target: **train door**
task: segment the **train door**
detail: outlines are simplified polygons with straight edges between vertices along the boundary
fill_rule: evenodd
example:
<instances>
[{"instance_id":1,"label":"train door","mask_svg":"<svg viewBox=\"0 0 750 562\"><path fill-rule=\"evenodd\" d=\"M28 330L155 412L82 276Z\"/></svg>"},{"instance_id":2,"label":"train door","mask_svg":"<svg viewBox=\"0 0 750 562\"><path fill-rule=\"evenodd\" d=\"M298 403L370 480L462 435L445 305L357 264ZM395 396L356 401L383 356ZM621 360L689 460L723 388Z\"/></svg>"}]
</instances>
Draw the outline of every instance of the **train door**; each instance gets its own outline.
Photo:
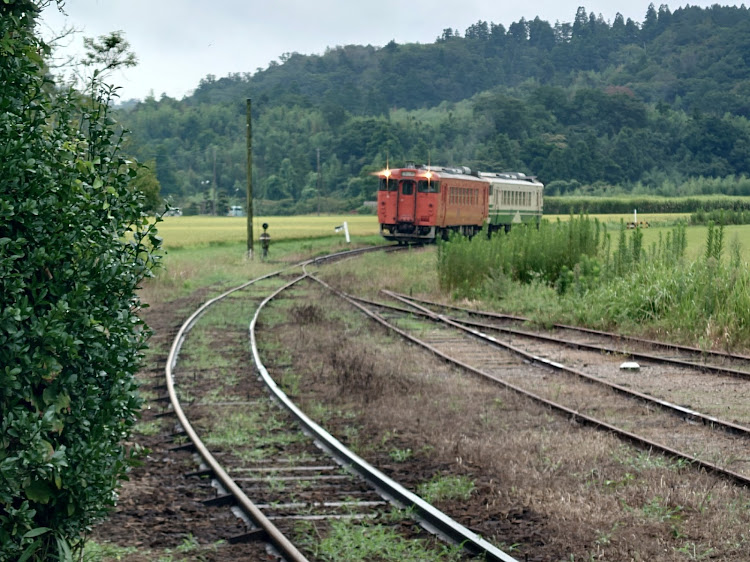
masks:
<instances>
[{"instance_id":1,"label":"train door","mask_svg":"<svg viewBox=\"0 0 750 562\"><path fill-rule=\"evenodd\" d=\"M402 223L415 223L416 219L416 181L411 179L405 179L400 181L398 196L397 218L397 222Z\"/></svg>"}]
</instances>

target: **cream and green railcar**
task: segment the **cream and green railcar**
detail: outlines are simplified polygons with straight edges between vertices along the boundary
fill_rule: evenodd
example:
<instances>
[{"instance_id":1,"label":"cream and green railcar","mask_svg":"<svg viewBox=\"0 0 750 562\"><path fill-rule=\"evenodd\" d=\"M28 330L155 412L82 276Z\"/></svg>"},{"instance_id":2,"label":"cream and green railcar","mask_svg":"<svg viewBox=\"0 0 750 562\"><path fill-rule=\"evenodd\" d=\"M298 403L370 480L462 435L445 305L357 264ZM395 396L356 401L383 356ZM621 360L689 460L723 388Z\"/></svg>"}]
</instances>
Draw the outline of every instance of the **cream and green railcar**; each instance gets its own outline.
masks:
<instances>
[{"instance_id":1,"label":"cream and green railcar","mask_svg":"<svg viewBox=\"0 0 750 562\"><path fill-rule=\"evenodd\" d=\"M530 223L537 226L540 222L543 211L543 185L532 176L528 176L522 173L486 173L480 172L479 176L490 183L489 195L488 234L502 228L508 232L513 225L526 224Z\"/></svg>"}]
</instances>

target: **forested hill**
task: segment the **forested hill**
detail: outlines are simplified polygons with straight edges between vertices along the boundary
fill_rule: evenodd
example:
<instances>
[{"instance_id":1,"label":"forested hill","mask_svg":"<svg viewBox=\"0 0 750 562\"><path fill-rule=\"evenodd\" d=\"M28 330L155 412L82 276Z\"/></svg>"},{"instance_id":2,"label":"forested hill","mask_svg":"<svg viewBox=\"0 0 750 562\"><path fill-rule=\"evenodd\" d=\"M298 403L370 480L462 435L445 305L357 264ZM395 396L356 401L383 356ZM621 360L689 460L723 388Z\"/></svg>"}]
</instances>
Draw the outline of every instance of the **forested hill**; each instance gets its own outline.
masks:
<instances>
[{"instance_id":1,"label":"forested hill","mask_svg":"<svg viewBox=\"0 0 750 562\"><path fill-rule=\"evenodd\" d=\"M549 186L548 192L633 190L670 193L701 190L743 193L748 182L736 180L750 171L750 18L746 7L677 8L647 6L642 23L617 16L611 23L580 7L570 23L548 23L540 17L504 25L481 21L464 30L437 30L435 43L335 47L320 55L285 54L266 70L218 78L208 75L185 100L149 99L121 113L123 123L132 130L131 151L142 160L154 159L163 193L183 204L191 195L198 201L215 181L225 204L245 189L245 98L253 98L254 180L256 195L277 211L306 211L317 205L356 204L373 196L375 183L370 171L408 159L450 165L466 165L492 171L517 170L536 175Z\"/></svg>"}]
</instances>

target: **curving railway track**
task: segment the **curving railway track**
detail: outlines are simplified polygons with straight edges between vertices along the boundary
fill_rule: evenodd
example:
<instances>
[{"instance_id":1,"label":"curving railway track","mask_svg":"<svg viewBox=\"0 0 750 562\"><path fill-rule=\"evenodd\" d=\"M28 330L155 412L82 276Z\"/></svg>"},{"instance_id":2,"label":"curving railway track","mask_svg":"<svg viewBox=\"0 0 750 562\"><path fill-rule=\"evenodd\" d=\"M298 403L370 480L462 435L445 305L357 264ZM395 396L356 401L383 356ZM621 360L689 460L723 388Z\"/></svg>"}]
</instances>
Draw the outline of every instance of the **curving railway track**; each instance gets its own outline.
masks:
<instances>
[{"instance_id":1,"label":"curving railway track","mask_svg":"<svg viewBox=\"0 0 750 562\"><path fill-rule=\"evenodd\" d=\"M189 481L195 484L195 497L211 498L208 503L232 507L245 523L223 527L242 531L214 536L231 541L255 541L238 546L247 560L316 559L316 545L338 521L390 526L433 553L416 559L442 559L442 544L386 501L401 507L409 504L385 484L373 484L349 465L348 454L310 434L322 425L395 481L405 482L411 490L439 474L466 474L477 486L469 499L437 502L475 537L488 537L501 548L487 559L545 560L587 557L593 559L700 559L709 556L743 561L746 544L726 523L727 518L746 522L748 462L746 428L750 423L744 359L560 326L536 330L526 319L447 307L394 293L377 302L359 299L335 289L357 287L339 267L329 268L323 258L248 283L204 304L178 332L167 366L181 410L220 468L205 459L179 423L176 448L192 452ZM299 421L292 400L319 423ZM618 368L629 359L641 363L638 372ZM268 400L270 388L284 389L275 404ZM341 550L340 560L371 559ZM258 345L248 354L248 323L253 318L250 336ZM254 508L231 496L236 486ZM254 519L256 510L269 521L268 529ZM361 368L364 376L347 379L348 370ZM464 558L479 553L476 543L466 550ZM443 529L449 543L464 542ZM296 549L286 553L277 536ZM434 531L439 525L423 520L422 525ZM221 483L222 469L233 483ZM424 512L418 501L410 512ZM325 361L341 362L332 370ZM362 351L347 351L354 342ZM395 460L394 453L412 458Z\"/></svg>"},{"instance_id":2,"label":"curving railway track","mask_svg":"<svg viewBox=\"0 0 750 562\"><path fill-rule=\"evenodd\" d=\"M306 274L292 273L299 268L291 268L250 281L206 302L188 318L176 335L166 364L166 381L173 414L177 415L180 431L189 441L181 446L196 451L202 466L191 475L203 479L211 479L219 494L210 503L232 505L247 522L249 529L245 535L227 538L232 541L267 540L270 552L287 560L308 560L307 556L288 538L299 521L383 518L387 501L414 515L421 526L452 544L461 544L469 556L481 555L484 559L509 561L513 558L441 512L360 458L302 412L270 375L262 361L256 338L260 314L268 302L288 297ZM242 335L237 326L251 317L249 332L251 352L259 378L257 382L239 381L226 370L224 376L204 377L205 362L221 363L224 346L242 345ZM261 412L260 429L250 429L245 425L248 409ZM269 393L285 410L270 412L264 401ZM304 263L322 264L331 260L355 256L356 251ZM181 355L189 359L187 369L177 369ZM412 531L408 533L425 543L425 533ZM246 433L253 433L254 441L246 441Z\"/></svg>"}]
</instances>

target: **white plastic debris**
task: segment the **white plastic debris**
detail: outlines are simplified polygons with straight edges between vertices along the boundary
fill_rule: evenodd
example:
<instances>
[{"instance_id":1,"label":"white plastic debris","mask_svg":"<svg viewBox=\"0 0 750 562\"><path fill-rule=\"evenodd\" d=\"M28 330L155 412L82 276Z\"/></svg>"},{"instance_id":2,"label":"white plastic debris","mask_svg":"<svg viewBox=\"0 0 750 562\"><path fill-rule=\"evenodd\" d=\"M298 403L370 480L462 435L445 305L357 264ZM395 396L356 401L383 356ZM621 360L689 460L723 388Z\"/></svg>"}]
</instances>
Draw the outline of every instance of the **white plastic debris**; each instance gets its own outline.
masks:
<instances>
[{"instance_id":1,"label":"white plastic debris","mask_svg":"<svg viewBox=\"0 0 750 562\"><path fill-rule=\"evenodd\" d=\"M640 365L636 362L625 362L620 365L620 370L639 371L640 369Z\"/></svg>"}]
</instances>

